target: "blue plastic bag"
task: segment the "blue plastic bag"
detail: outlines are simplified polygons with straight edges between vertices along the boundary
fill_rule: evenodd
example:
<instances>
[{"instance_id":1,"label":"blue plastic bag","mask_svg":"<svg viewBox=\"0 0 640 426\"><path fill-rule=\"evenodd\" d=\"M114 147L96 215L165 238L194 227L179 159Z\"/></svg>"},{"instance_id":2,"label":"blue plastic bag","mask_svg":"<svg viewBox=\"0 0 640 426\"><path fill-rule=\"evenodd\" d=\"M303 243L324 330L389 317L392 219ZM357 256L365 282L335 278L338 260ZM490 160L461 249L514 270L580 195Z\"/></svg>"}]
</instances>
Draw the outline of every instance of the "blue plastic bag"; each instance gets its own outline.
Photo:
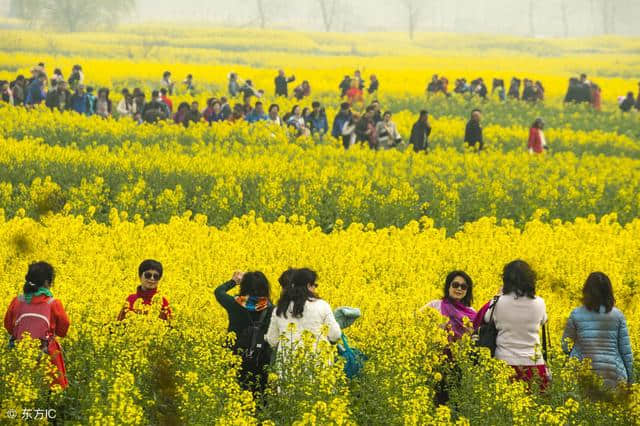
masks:
<instances>
[{"instance_id":1,"label":"blue plastic bag","mask_svg":"<svg viewBox=\"0 0 640 426\"><path fill-rule=\"evenodd\" d=\"M338 345L338 354L345 359L345 364L344 371L347 378L351 379L358 376L364 366L364 362L368 359L366 355L357 349L350 347L346 336L343 332L341 337L342 345Z\"/></svg>"}]
</instances>

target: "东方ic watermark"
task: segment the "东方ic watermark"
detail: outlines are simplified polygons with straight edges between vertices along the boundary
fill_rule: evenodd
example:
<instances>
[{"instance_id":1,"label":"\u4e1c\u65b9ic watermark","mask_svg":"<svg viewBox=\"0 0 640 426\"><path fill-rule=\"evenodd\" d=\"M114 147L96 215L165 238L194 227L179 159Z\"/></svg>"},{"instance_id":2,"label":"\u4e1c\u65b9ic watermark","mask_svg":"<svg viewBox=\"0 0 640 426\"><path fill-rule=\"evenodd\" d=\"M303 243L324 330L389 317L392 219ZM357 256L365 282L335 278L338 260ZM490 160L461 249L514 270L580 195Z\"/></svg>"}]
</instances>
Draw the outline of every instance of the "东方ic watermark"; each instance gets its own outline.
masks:
<instances>
[{"instance_id":1,"label":"\u4e1c\u65b9ic watermark","mask_svg":"<svg viewBox=\"0 0 640 426\"><path fill-rule=\"evenodd\" d=\"M9 409L6 413L6 417L9 419L19 419L24 421L35 420L42 420L46 419L51 420L55 419L57 414L55 409L28 409L26 408L20 411L15 409Z\"/></svg>"}]
</instances>

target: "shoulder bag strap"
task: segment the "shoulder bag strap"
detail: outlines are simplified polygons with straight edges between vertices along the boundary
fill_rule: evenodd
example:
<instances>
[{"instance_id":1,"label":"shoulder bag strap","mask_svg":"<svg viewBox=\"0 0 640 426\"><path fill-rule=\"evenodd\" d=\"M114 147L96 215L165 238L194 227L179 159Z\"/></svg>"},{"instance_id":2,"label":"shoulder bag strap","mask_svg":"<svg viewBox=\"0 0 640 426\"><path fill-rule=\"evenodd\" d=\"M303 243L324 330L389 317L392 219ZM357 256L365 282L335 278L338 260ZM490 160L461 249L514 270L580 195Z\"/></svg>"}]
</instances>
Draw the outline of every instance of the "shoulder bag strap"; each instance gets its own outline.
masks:
<instances>
[{"instance_id":1,"label":"shoulder bag strap","mask_svg":"<svg viewBox=\"0 0 640 426\"><path fill-rule=\"evenodd\" d=\"M496 307L497 309L497 304L499 300L500 296L496 296L495 298L494 296L494 302L492 307L490 308L492 309L489 321L489 324L494 322L493 318L495 313Z\"/></svg>"}]
</instances>

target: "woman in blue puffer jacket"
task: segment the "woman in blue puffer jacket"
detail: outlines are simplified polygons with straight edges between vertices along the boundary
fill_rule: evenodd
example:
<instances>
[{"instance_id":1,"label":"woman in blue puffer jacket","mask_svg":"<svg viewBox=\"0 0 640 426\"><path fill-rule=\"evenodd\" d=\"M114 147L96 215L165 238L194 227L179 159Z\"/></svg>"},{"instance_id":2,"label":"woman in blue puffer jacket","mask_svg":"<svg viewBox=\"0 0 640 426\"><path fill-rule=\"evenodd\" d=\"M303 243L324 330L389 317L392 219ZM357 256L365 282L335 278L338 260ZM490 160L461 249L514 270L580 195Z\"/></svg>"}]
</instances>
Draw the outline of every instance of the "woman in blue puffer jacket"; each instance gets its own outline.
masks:
<instances>
[{"instance_id":1,"label":"woman in blue puffer jacket","mask_svg":"<svg viewBox=\"0 0 640 426\"><path fill-rule=\"evenodd\" d=\"M571 356L579 359L590 358L592 369L603 378L606 386L615 387L621 382L633 383L633 357L630 340L625 318L622 312L614 307L615 300L610 279L603 272L594 272L589 275L583 289L583 306L574 309L570 315L563 336L563 350ZM568 338L575 344L570 351Z\"/></svg>"}]
</instances>

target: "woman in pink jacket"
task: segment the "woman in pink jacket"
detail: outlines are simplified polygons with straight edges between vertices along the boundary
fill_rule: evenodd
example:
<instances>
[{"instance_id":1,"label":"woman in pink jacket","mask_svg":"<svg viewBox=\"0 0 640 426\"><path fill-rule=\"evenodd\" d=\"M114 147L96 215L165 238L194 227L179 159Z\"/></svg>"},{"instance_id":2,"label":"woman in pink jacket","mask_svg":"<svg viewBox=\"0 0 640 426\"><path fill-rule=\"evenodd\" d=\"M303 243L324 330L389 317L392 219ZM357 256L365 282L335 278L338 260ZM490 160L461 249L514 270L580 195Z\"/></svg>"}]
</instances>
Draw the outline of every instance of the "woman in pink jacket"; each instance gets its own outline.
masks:
<instances>
[{"instance_id":1,"label":"woman in pink jacket","mask_svg":"<svg viewBox=\"0 0 640 426\"><path fill-rule=\"evenodd\" d=\"M539 154L543 152L546 147L546 143L543 131L544 127L544 123L541 118L537 118L532 125L530 129L528 144L528 149L530 153L535 153Z\"/></svg>"}]
</instances>

